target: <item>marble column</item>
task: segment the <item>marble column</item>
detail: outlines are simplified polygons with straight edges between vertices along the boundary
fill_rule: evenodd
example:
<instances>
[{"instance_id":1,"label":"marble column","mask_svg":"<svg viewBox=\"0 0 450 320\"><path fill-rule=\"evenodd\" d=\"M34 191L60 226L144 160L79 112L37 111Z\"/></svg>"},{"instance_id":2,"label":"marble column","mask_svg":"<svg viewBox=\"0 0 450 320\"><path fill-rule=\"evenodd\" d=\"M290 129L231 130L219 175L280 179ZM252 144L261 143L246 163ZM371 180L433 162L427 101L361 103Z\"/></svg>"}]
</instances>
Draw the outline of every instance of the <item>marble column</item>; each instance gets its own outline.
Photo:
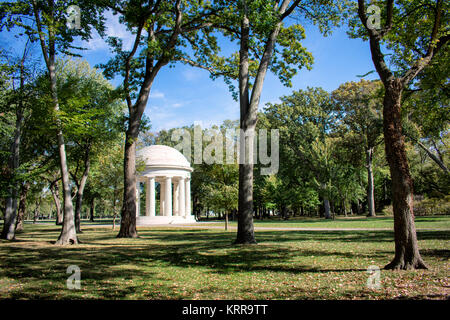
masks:
<instances>
[{"instance_id":1,"label":"marble column","mask_svg":"<svg viewBox=\"0 0 450 320\"><path fill-rule=\"evenodd\" d=\"M173 216L178 216L179 214L179 198L178 200L179 194L179 183L175 181L173 183Z\"/></svg>"},{"instance_id":2,"label":"marble column","mask_svg":"<svg viewBox=\"0 0 450 320\"><path fill-rule=\"evenodd\" d=\"M165 180L165 190L164 195L165 193L164 210L164 215L167 216L172 216L172 181L171 177L166 177Z\"/></svg>"},{"instance_id":3,"label":"marble column","mask_svg":"<svg viewBox=\"0 0 450 320\"><path fill-rule=\"evenodd\" d=\"M165 197L165 185L164 181L161 181L160 184L160 215L163 216L165 215L164 207Z\"/></svg>"},{"instance_id":4,"label":"marble column","mask_svg":"<svg viewBox=\"0 0 450 320\"><path fill-rule=\"evenodd\" d=\"M155 216L155 179L154 177L150 177L147 181L146 200L146 216Z\"/></svg>"},{"instance_id":5,"label":"marble column","mask_svg":"<svg viewBox=\"0 0 450 320\"><path fill-rule=\"evenodd\" d=\"M191 191L190 178L187 178L186 181L186 186L185 201L186 207L185 212L185 216L190 216L191 214Z\"/></svg>"},{"instance_id":6,"label":"marble column","mask_svg":"<svg viewBox=\"0 0 450 320\"><path fill-rule=\"evenodd\" d=\"M181 178L179 182L179 215L181 216L185 216L185 207L186 209L185 200L185 179L183 178Z\"/></svg>"}]
</instances>

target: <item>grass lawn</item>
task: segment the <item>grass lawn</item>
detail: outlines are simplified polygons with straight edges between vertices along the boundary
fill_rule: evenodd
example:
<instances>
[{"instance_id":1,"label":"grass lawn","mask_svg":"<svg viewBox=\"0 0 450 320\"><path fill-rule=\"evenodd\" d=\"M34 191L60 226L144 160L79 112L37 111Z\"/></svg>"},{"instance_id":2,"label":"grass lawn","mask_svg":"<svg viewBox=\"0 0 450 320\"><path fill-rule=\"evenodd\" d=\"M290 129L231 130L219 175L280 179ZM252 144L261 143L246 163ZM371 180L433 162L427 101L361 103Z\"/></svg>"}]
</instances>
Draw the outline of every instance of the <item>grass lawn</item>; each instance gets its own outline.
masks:
<instances>
[{"instance_id":1,"label":"grass lawn","mask_svg":"<svg viewBox=\"0 0 450 320\"><path fill-rule=\"evenodd\" d=\"M450 295L449 266L450 249L450 230L418 231L419 247L430 270L408 271L381 271L381 289L370 289L365 285L369 276L366 270L371 265L382 267L392 259L394 250L393 232L389 230L355 231L329 231L263 230L256 233L258 245L246 246L232 246L236 231L225 231L220 229L158 228L138 228L140 239L116 239L117 232L108 227L84 226L84 233L79 235L82 245L62 247L51 244L58 238L60 228L55 226L25 224L25 232L17 235L17 242L0 241L0 299L10 298L39 299L448 299ZM66 288L67 268L71 265L78 265L81 270L81 290L70 290ZM448 226L449 217L424 217L423 226L441 228ZM358 221L362 228L369 228L373 221ZM348 225L356 221L340 221L331 222ZM384 219L373 219L384 226ZM319 225L323 222L304 222Z\"/></svg>"}]
</instances>

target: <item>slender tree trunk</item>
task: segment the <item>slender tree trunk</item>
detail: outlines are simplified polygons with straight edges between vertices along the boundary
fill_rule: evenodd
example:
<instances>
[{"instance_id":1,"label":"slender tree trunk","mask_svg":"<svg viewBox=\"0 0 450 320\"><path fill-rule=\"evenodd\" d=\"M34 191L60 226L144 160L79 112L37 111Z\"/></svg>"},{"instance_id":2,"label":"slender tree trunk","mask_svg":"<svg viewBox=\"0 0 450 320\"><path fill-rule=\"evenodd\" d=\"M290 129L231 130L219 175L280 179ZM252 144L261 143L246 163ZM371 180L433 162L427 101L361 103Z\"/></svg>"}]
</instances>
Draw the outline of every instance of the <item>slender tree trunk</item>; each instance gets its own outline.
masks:
<instances>
[{"instance_id":1,"label":"slender tree trunk","mask_svg":"<svg viewBox=\"0 0 450 320\"><path fill-rule=\"evenodd\" d=\"M384 267L387 269L408 269L427 268L420 255L417 240L413 210L413 183L410 175L401 123L401 97L403 86L399 80L394 79L388 82L385 93L383 114L384 120L384 133L386 157L389 164L392 182L392 190L394 221L395 245L395 255L393 261Z\"/></svg>"},{"instance_id":2,"label":"slender tree trunk","mask_svg":"<svg viewBox=\"0 0 450 320\"><path fill-rule=\"evenodd\" d=\"M5 212L3 229L1 235L1 239L13 240L15 237L15 233L17 214L17 188L15 179L16 171L19 165L19 158L21 135L23 119L23 112L21 102L16 111L16 123L14 136L13 141L11 145L11 155L9 163L9 169L11 180L12 185L9 189L9 195L6 200L6 207Z\"/></svg>"},{"instance_id":3,"label":"slender tree trunk","mask_svg":"<svg viewBox=\"0 0 450 320\"><path fill-rule=\"evenodd\" d=\"M93 196L90 200L90 221L93 222L94 222L94 218L95 204L95 199ZM114 209L115 207L115 202L114 204Z\"/></svg>"},{"instance_id":4,"label":"slender tree trunk","mask_svg":"<svg viewBox=\"0 0 450 320\"><path fill-rule=\"evenodd\" d=\"M63 226L56 244L60 245L71 244L78 244L74 222L74 215L71 194L69 177L64 140L61 121L58 117L56 121L57 129L57 138L58 150L63 189L63 199L64 207ZM49 10L50 14L46 17L51 23L47 29L48 33L48 42L44 36L44 31L41 24L41 18L37 2L33 0L32 5L42 51L47 68L50 82L50 87L53 103L53 109L57 115L59 111L59 103L57 90L56 67L56 40L55 29L54 5L53 1L48 1Z\"/></svg>"},{"instance_id":5,"label":"slender tree trunk","mask_svg":"<svg viewBox=\"0 0 450 320\"><path fill-rule=\"evenodd\" d=\"M325 195L323 200L324 204L324 213L325 219L331 219L330 207L330 203L328 197L326 196Z\"/></svg>"},{"instance_id":6,"label":"slender tree trunk","mask_svg":"<svg viewBox=\"0 0 450 320\"><path fill-rule=\"evenodd\" d=\"M38 216L39 218L40 212L41 198L40 198L37 203L36 206L35 211L34 209L33 224L35 224L36 223Z\"/></svg>"},{"instance_id":7,"label":"slender tree trunk","mask_svg":"<svg viewBox=\"0 0 450 320\"><path fill-rule=\"evenodd\" d=\"M25 182L22 186L21 188L20 199L19 203L17 219L16 224L16 232L20 232L23 231L23 223L26 211L26 200L28 192L30 188L30 184L29 182Z\"/></svg>"},{"instance_id":8,"label":"slender tree trunk","mask_svg":"<svg viewBox=\"0 0 450 320\"><path fill-rule=\"evenodd\" d=\"M374 152L373 148L368 148L366 151L367 156L366 161L368 177L368 186L367 193L368 209L369 211L368 216L372 217L376 217L375 208L374 187L373 165L373 152Z\"/></svg>"},{"instance_id":9,"label":"slender tree trunk","mask_svg":"<svg viewBox=\"0 0 450 320\"><path fill-rule=\"evenodd\" d=\"M228 211L226 211L225 214L225 229L227 232L228 228Z\"/></svg>"},{"instance_id":10,"label":"slender tree trunk","mask_svg":"<svg viewBox=\"0 0 450 320\"><path fill-rule=\"evenodd\" d=\"M20 63L20 80L19 87L20 97L16 109L16 119L14 137L11 146L11 156L9 162L9 170L12 184L16 184L15 177L17 168L19 167L20 155L20 148L22 132L22 128L24 120L24 107L23 102L24 96L23 91L25 84L25 62L27 54L27 48L30 40L28 37ZM6 204L3 229L1 235L0 235L2 239L13 240L15 237L17 214L17 188L13 185L9 190L9 195L6 200Z\"/></svg>"},{"instance_id":11,"label":"slender tree trunk","mask_svg":"<svg viewBox=\"0 0 450 320\"><path fill-rule=\"evenodd\" d=\"M63 190L63 218L62 229L56 244L60 245L73 244L77 244L78 240L74 223L74 215L70 184L65 147L64 139L60 120L58 118L57 123L57 137L59 160ZM57 92L55 55L50 53L49 75L50 79L52 96L54 105L54 110L59 113L59 104Z\"/></svg>"},{"instance_id":12,"label":"slender tree trunk","mask_svg":"<svg viewBox=\"0 0 450 320\"><path fill-rule=\"evenodd\" d=\"M90 143L86 149L84 165L85 167L81 180L77 189L76 197L75 216L75 222L76 232L78 233L82 233L81 228L81 214L83 197L84 191L88 177L90 169Z\"/></svg>"},{"instance_id":13,"label":"slender tree trunk","mask_svg":"<svg viewBox=\"0 0 450 320\"><path fill-rule=\"evenodd\" d=\"M59 191L58 180L51 182L50 187L51 192L54 200L56 213L56 225L62 225L63 217L62 218L61 202L59 196Z\"/></svg>"},{"instance_id":14,"label":"slender tree trunk","mask_svg":"<svg viewBox=\"0 0 450 320\"><path fill-rule=\"evenodd\" d=\"M344 216L347 217L347 209L345 200L343 200L343 206Z\"/></svg>"},{"instance_id":15,"label":"slender tree trunk","mask_svg":"<svg viewBox=\"0 0 450 320\"><path fill-rule=\"evenodd\" d=\"M437 147L435 145L435 149L436 149L438 153L438 157L433 154L425 145L418 140L415 140L415 141L427 154L447 175L450 175L450 171L449 170L444 163L441 155Z\"/></svg>"}]
</instances>

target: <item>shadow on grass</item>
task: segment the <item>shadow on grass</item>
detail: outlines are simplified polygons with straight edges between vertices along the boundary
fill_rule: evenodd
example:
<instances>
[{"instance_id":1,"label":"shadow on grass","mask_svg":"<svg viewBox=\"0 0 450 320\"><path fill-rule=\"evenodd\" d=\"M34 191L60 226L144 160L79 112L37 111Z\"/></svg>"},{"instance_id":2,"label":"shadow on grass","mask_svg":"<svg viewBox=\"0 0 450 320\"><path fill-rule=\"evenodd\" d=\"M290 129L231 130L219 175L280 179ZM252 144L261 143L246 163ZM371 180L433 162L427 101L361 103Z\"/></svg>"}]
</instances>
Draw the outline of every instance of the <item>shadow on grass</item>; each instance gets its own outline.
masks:
<instances>
[{"instance_id":1,"label":"shadow on grass","mask_svg":"<svg viewBox=\"0 0 450 320\"><path fill-rule=\"evenodd\" d=\"M335 268L316 267L306 261L312 257L331 257L354 259L389 255L393 252L380 251L360 253L341 250L332 251L321 248L300 249L284 244L290 242L316 241L345 246L345 242L354 243L374 243L393 242L393 232L389 231L260 231L255 234L260 245L242 246L231 245L235 237L235 232L215 232L199 229L139 229L140 239L116 239L116 233L109 230L92 228L86 230L84 234L80 235L83 245L70 247L63 247L47 245L41 246L21 246L20 242L30 244L39 241L40 237L48 238L59 233L54 227L26 232L33 239L24 239L10 243L2 242L0 249L0 278L25 279L34 281L38 284L27 287L26 292L17 291L10 296L14 298L42 298L55 299L63 297L73 299L83 297L81 293L68 293L64 286L68 276L66 272L68 265L78 265L82 271L82 278L97 298L124 298L136 291L137 287L133 284L127 284L127 280L138 279L152 282L161 280L157 270L170 266L185 268L200 268L200 271L225 274L240 272L282 272L294 275L302 273L356 272L366 270L354 268ZM443 231L420 231L417 236L421 240L450 240L450 233ZM450 250L421 250L424 256L446 259L450 258ZM162 290L170 291L170 283L162 284ZM60 288L56 291L50 282L59 283Z\"/></svg>"}]
</instances>

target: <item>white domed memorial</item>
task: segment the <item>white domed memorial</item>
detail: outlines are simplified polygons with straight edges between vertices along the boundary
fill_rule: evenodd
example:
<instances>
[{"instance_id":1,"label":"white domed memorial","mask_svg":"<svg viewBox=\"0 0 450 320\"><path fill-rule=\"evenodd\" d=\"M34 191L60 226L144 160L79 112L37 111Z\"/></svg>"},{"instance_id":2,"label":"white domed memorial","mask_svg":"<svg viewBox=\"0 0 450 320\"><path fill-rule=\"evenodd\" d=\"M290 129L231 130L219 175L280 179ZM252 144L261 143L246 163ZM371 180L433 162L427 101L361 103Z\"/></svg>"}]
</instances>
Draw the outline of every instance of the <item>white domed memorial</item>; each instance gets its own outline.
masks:
<instances>
[{"instance_id":1,"label":"white domed memorial","mask_svg":"<svg viewBox=\"0 0 450 320\"><path fill-rule=\"evenodd\" d=\"M189 163L182 153L175 149L164 145L152 145L141 149L136 152L137 161L142 161L145 165L145 169L137 174L137 203L136 222L137 226L160 224L171 224L196 223L195 217L191 214L191 201L190 182L192 169ZM141 209L140 198L140 183L144 183L146 192L145 211ZM156 183L158 183L160 188L160 201L159 212L156 212ZM141 215L141 211L145 214Z\"/></svg>"}]
</instances>

